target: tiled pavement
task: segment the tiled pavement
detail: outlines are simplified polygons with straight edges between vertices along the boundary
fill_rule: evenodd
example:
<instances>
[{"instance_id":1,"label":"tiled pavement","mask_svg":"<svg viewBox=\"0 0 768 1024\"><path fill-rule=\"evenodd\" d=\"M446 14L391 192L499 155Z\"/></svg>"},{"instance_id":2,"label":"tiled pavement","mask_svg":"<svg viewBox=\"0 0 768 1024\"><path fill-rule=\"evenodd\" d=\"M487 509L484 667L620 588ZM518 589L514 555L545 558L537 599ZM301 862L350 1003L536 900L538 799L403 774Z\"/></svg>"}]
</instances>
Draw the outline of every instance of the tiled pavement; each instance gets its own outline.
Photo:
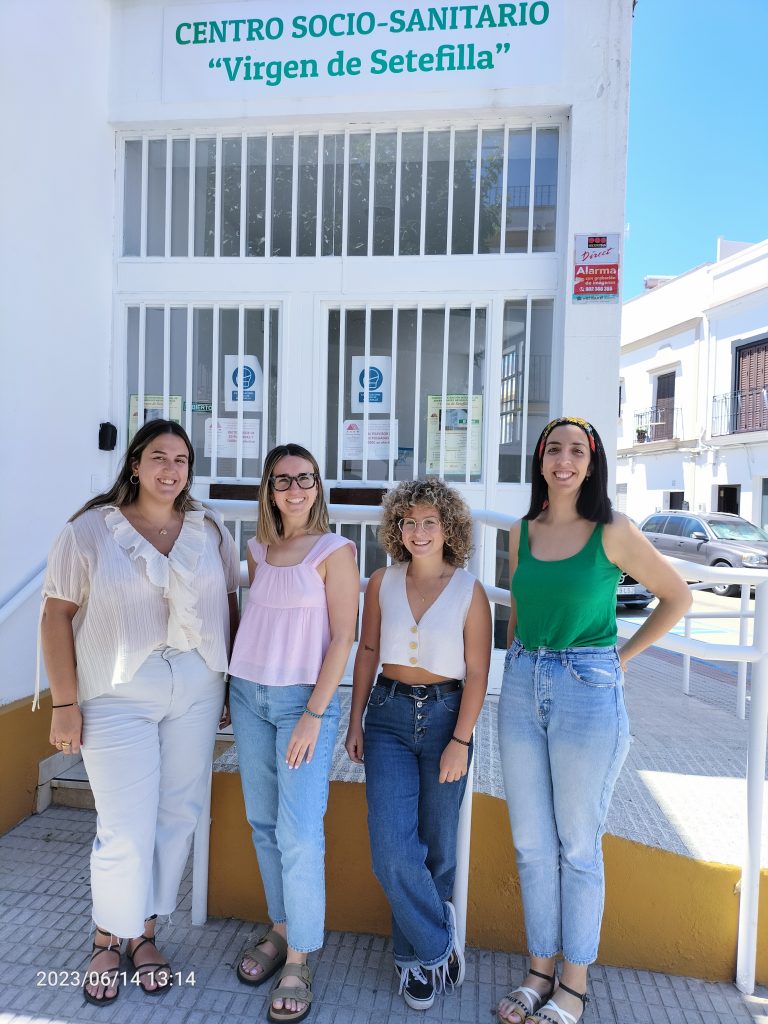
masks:
<instances>
[{"instance_id":1,"label":"tiled pavement","mask_svg":"<svg viewBox=\"0 0 768 1024\"><path fill-rule=\"evenodd\" d=\"M113 1006L98 1008L85 1004L71 972L81 971L87 962L89 917L88 856L95 822L92 811L53 806L0 838L0 1024L65 1024L88 1021L146 1024L242 1024L265 1020L266 994L239 984L231 965L255 926L238 920L211 920L202 928L192 927L189 917L191 874L185 875L180 909L160 933L163 950L182 973L180 986L152 1000L129 984ZM740 863L746 726L732 714L733 679L699 664L689 699L679 693L679 660L673 655L645 654L634 663L626 685L634 742L611 811L609 831L684 854L729 863ZM313 958L316 1001L309 1024L492 1023L491 1007L523 970L523 957L491 951L468 949L466 981L458 993L439 997L427 1014L409 1010L397 993L388 940L377 936L330 933L324 950ZM598 965L590 973L591 1001L583 1019L586 1024L768 1024L768 990L762 988L749 1000L730 985ZM492 705L480 725L475 781L477 790L496 793L499 780ZM344 777L349 763L339 759L334 774Z\"/></svg>"},{"instance_id":2,"label":"tiled pavement","mask_svg":"<svg viewBox=\"0 0 768 1024\"><path fill-rule=\"evenodd\" d=\"M149 999L131 985L124 987L115 1005L103 1008L85 1005L72 973L84 969L89 948L88 857L95 819L92 811L53 806L41 815L26 820L0 840L0 1024L68 1024L72 1022L101 1021L121 1024L244 1024L265 1019L267 993L240 985L231 966L254 926L238 920L210 920L202 929L191 925L189 915L191 877L185 876L181 906L170 924L161 927L162 949L181 973L181 983L164 996ZM397 993L388 940L377 936L330 932L323 952L314 957L316 1004L309 1021L315 1024L435 1024L445 1022L492 1024L491 1008L511 981L522 975L523 957L484 950L468 949L466 981L458 993L439 997L427 1013L409 1010ZM753 1020L768 1022L768 990L752 1001L756 1016L733 986L632 970L595 966L591 974L591 1001L583 1021L593 1024L752 1024Z\"/></svg>"}]
</instances>

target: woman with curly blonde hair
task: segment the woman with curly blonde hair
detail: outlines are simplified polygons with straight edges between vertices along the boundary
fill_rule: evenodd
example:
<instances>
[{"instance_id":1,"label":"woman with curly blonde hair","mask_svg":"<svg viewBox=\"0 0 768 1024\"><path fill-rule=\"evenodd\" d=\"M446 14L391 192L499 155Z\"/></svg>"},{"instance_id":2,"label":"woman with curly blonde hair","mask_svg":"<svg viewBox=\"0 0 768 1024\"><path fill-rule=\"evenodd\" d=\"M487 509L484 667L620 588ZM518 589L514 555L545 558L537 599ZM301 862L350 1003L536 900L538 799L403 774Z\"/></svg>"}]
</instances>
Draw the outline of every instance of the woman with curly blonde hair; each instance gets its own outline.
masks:
<instances>
[{"instance_id":1,"label":"woman with curly blonde hair","mask_svg":"<svg viewBox=\"0 0 768 1024\"><path fill-rule=\"evenodd\" d=\"M395 968L406 1004L426 1011L433 1004L436 989L460 986L464 977L464 954L456 938L455 911L450 901L455 876L458 817L472 751L472 733L485 697L491 650L491 618L488 600L480 583L464 569L471 547L471 515L460 494L438 479L403 482L385 497L379 539L394 563L372 574L366 593L361 634L355 665L352 702L346 748L352 761L365 762L369 825L374 871L391 905Z\"/></svg>"}]
</instances>

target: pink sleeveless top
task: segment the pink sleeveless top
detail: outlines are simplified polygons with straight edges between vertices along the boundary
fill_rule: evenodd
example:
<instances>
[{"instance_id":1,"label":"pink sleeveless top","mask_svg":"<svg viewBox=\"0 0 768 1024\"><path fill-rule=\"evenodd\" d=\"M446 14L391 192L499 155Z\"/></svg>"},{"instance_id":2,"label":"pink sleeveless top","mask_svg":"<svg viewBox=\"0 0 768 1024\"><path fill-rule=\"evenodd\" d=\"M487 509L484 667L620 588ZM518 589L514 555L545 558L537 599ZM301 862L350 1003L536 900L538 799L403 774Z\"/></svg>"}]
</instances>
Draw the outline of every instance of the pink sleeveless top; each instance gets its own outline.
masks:
<instances>
[{"instance_id":1,"label":"pink sleeveless top","mask_svg":"<svg viewBox=\"0 0 768 1024\"><path fill-rule=\"evenodd\" d=\"M319 537L302 562L292 566L272 566L267 561L267 546L252 539L248 546L256 566L247 604L236 637L229 669L231 675L261 684L279 686L316 683L330 640L330 629L324 581L316 569L330 554L348 544L354 549L353 542L332 532Z\"/></svg>"}]
</instances>

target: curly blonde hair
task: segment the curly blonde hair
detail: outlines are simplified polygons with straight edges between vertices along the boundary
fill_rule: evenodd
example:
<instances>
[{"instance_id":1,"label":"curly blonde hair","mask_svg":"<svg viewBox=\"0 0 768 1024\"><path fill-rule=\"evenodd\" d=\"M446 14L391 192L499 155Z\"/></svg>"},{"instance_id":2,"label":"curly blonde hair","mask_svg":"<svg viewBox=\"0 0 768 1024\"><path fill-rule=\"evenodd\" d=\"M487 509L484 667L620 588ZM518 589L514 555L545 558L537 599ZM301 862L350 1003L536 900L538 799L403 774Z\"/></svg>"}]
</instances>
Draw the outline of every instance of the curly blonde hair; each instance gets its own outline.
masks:
<instances>
[{"instance_id":1,"label":"curly blonde hair","mask_svg":"<svg viewBox=\"0 0 768 1024\"><path fill-rule=\"evenodd\" d=\"M409 516L414 505L434 506L438 511L445 540L443 558L452 566L465 567L472 548L472 520L469 507L458 492L436 477L430 477L420 480L404 481L385 495L382 501L383 515L378 534L379 542L396 563L410 560L411 556L403 543L398 521Z\"/></svg>"}]
</instances>

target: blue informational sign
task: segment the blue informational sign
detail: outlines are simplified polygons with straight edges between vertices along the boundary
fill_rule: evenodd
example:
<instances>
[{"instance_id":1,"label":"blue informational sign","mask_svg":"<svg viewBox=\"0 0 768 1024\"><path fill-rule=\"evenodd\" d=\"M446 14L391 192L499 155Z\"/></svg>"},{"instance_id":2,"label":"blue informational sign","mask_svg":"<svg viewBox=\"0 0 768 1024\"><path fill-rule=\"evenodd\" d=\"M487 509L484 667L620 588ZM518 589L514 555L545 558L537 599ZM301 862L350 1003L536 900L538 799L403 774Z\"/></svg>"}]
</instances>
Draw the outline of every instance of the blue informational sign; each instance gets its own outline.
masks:
<instances>
[{"instance_id":1,"label":"blue informational sign","mask_svg":"<svg viewBox=\"0 0 768 1024\"><path fill-rule=\"evenodd\" d=\"M375 412L389 411L390 397L391 357L370 355L367 367L364 357L352 356L351 393L351 411L359 413L367 406L376 406Z\"/></svg>"},{"instance_id":2,"label":"blue informational sign","mask_svg":"<svg viewBox=\"0 0 768 1024\"><path fill-rule=\"evenodd\" d=\"M263 378L261 367L256 356L245 354L241 360L237 355L225 355L224 390L224 412L237 412L242 398L242 406L245 412L252 413L261 411Z\"/></svg>"},{"instance_id":3,"label":"blue informational sign","mask_svg":"<svg viewBox=\"0 0 768 1024\"><path fill-rule=\"evenodd\" d=\"M256 378L255 372L251 366L246 364L242 367L236 367L232 373L232 384L236 390L240 387L239 379L240 375L240 371L242 368L242 386L245 390L252 389L254 383Z\"/></svg>"},{"instance_id":4,"label":"blue informational sign","mask_svg":"<svg viewBox=\"0 0 768 1024\"><path fill-rule=\"evenodd\" d=\"M370 365L368 371L368 401L372 404L380 404L383 400L383 396L381 388L384 378L382 371L378 366ZM358 393L358 401L361 403L365 402L365 370L360 372L358 380L360 387L364 389Z\"/></svg>"}]
</instances>

